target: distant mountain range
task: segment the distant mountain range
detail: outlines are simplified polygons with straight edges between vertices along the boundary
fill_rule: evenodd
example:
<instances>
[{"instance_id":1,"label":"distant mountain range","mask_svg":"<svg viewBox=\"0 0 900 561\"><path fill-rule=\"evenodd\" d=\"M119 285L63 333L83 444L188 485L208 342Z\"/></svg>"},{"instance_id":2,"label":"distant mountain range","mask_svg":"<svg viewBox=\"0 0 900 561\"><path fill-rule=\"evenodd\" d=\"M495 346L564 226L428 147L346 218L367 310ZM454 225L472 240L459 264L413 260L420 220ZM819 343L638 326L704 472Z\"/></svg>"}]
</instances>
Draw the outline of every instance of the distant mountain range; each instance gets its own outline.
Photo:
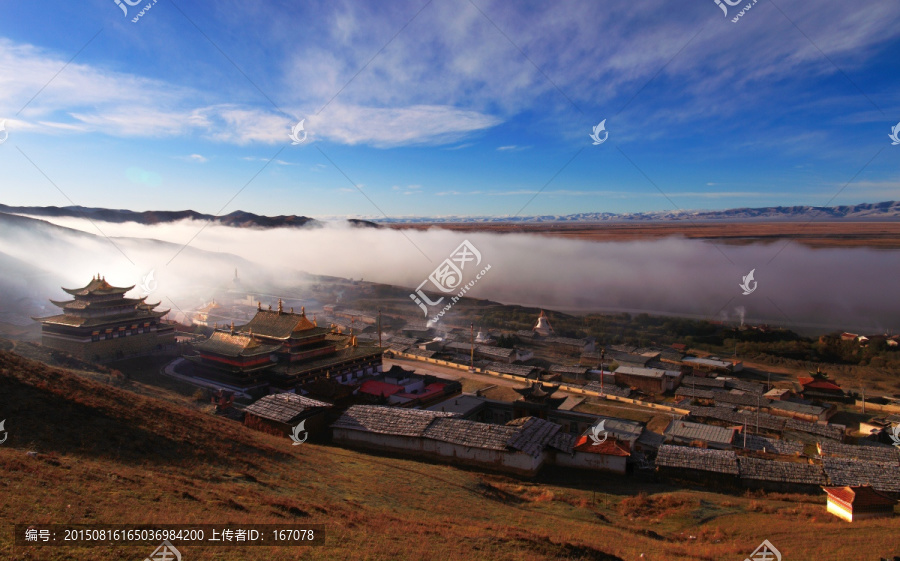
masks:
<instances>
[{"instance_id":1,"label":"distant mountain range","mask_svg":"<svg viewBox=\"0 0 900 561\"><path fill-rule=\"evenodd\" d=\"M697 221L733 221L766 220L773 221L816 220L887 221L900 220L900 201L888 201L879 203L867 203L850 206L821 207L809 206L742 208L714 211L691 211L687 210L623 213L594 212L563 215L520 216L516 217L492 216L475 217L467 216L378 218L370 220L351 219L345 221L354 227L380 228L379 224L412 223L448 223L453 222L476 223L529 222L636 222L692 220ZM0 212L33 216L89 218L93 220L118 223L131 222L150 225L174 222L187 219L210 221L227 226L242 228L272 228L287 227L306 228L323 226L324 222L310 217L293 215L265 216L242 211L236 211L219 217L190 210L178 211L152 211L136 212L128 210L95 208L78 206L60 207L14 207L0 204Z\"/></svg>"},{"instance_id":2,"label":"distant mountain range","mask_svg":"<svg viewBox=\"0 0 900 561\"><path fill-rule=\"evenodd\" d=\"M900 201L889 201L878 203L867 203L850 206L818 207L808 206L741 208L714 211L698 210L687 210L622 213L597 212L562 215L521 216L515 217L491 216L478 217L466 216L426 217L379 218L371 220L380 223L420 223L477 222L492 223L515 222L546 223L559 222L637 222L690 220L695 221L738 221L759 220L780 221L803 220L844 220L889 221L900 220Z\"/></svg>"},{"instance_id":3,"label":"distant mountain range","mask_svg":"<svg viewBox=\"0 0 900 561\"><path fill-rule=\"evenodd\" d=\"M242 211L236 211L226 215L218 216L200 213L192 210L176 211L151 211L137 212L121 209L108 209L77 206L59 207L16 207L0 204L0 212L4 213L46 217L64 217L87 218L99 221L115 223L131 222L148 225L168 223L189 219L215 222L226 226L242 228L268 228L291 227L305 228L324 226L323 222L309 217L293 215L269 217ZM377 224L365 220L349 219L347 221L351 226L379 228Z\"/></svg>"}]
</instances>

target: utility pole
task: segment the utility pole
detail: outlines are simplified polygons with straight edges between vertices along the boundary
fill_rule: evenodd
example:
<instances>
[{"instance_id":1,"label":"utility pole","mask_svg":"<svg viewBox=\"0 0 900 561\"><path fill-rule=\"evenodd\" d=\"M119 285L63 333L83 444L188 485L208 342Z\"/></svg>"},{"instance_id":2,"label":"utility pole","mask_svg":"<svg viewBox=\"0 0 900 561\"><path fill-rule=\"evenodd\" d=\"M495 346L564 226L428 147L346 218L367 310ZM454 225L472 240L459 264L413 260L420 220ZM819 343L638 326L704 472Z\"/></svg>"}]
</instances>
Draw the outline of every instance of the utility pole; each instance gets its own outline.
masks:
<instances>
[{"instance_id":1,"label":"utility pole","mask_svg":"<svg viewBox=\"0 0 900 561\"><path fill-rule=\"evenodd\" d=\"M471 335L471 345L470 352L471 350L470 361L470 372L475 372L474 363L474 323L470 323Z\"/></svg>"},{"instance_id":2,"label":"utility pole","mask_svg":"<svg viewBox=\"0 0 900 561\"><path fill-rule=\"evenodd\" d=\"M866 402L865 397L865 386L863 385L861 389L862 389L862 413L865 414L865 406Z\"/></svg>"},{"instance_id":3,"label":"utility pole","mask_svg":"<svg viewBox=\"0 0 900 561\"><path fill-rule=\"evenodd\" d=\"M381 349L382 345L382 332L381 313L381 309L379 309L378 312L378 328L379 346Z\"/></svg>"},{"instance_id":4,"label":"utility pole","mask_svg":"<svg viewBox=\"0 0 900 561\"><path fill-rule=\"evenodd\" d=\"M747 446L747 426L746 419L744 419L744 446L745 450Z\"/></svg>"},{"instance_id":5,"label":"utility pole","mask_svg":"<svg viewBox=\"0 0 900 561\"><path fill-rule=\"evenodd\" d=\"M601 389L601 395L605 395L604 388L604 383L603 364L603 360L605 356L605 349L601 349L600 354L600 367Z\"/></svg>"},{"instance_id":6,"label":"utility pole","mask_svg":"<svg viewBox=\"0 0 900 561\"><path fill-rule=\"evenodd\" d=\"M759 435L759 430L760 410L760 402L761 394L757 393L757 419L756 434Z\"/></svg>"}]
</instances>

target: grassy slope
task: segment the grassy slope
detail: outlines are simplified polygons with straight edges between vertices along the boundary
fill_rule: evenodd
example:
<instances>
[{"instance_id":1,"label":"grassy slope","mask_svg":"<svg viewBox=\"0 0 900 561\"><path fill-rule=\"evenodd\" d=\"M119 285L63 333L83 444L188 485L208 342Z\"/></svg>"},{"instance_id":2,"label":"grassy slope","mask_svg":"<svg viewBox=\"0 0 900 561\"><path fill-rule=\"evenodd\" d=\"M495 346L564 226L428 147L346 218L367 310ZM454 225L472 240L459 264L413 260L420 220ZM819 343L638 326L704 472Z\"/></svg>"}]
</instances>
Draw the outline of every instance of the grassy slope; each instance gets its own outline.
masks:
<instances>
[{"instance_id":1,"label":"grassy slope","mask_svg":"<svg viewBox=\"0 0 900 561\"><path fill-rule=\"evenodd\" d=\"M139 548L81 549L13 549L11 523L320 523L328 525L319 548L182 548L186 560L375 559L636 559L643 552L647 559L743 559L766 537L789 559L868 559L896 552L896 521L882 520L848 525L824 513L821 498L798 504L793 496L758 499L687 490L629 478L591 475L579 477L553 470L534 482L310 444L290 447L289 440L266 435L165 400L139 395L0 351L0 418L5 418L9 439L0 449L0 559L132 559L150 553ZM42 453L35 459L24 454L31 449ZM642 489L650 495L631 497Z\"/></svg>"}]
</instances>

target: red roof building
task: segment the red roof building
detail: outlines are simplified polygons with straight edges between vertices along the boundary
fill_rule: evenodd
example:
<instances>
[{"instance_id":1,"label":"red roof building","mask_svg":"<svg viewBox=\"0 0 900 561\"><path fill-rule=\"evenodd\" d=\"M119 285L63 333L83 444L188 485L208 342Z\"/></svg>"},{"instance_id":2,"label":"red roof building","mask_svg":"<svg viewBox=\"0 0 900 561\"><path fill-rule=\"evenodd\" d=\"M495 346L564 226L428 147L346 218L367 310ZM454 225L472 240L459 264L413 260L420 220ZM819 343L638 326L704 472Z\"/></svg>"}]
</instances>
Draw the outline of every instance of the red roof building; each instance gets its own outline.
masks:
<instances>
[{"instance_id":1,"label":"red roof building","mask_svg":"<svg viewBox=\"0 0 900 561\"><path fill-rule=\"evenodd\" d=\"M887 517L892 517L897 500L888 497L880 493L871 487L871 486L860 486L828 487L823 488L827 495L827 511L844 520L850 522L863 519Z\"/></svg>"},{"instance_id":2,"label":"red roof building","mask_svg":"<svg viewBox=\"0 0 900 561\"><path fill-rule=\"evenodd\" d=\"M390 396L404 391L404 387L400 385L374 380L368 380L363 382L359 389L359 392L378 397L390 397Z\"/></svg>"},{"instance_id":3,"label":"red roof building","mask_svg":"<svg viewBox=\"0 0 900 561\"><path fill-rule=\"evenodd\" d=\"M817 394L822 394L833 395L839 397L843 397L844 393L841 387L827 380L821 378L807 377L801 377L797 380L803 387L803 393L810 392Z\"/></svg>"}]
</instances>

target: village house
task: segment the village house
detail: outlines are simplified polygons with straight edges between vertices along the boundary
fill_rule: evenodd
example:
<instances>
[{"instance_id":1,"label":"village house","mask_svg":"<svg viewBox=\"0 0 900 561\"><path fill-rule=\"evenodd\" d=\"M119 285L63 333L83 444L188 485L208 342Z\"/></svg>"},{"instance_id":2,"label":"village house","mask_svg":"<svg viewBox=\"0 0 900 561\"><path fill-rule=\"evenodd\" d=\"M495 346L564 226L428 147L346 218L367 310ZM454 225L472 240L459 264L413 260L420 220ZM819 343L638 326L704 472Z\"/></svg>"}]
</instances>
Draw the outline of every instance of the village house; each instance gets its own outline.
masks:
<instances>
[{"instance_id":1,"label":"village house","mask_svg":"<svg viewBox=\"0 0 900 561\"><path fill-rule=\"evenodd\" d=\"M684 478L706 482L712 481L734 485L739 475L739 467L737 461L737 457L733 451L696 448L664 444L660 446L656 459L657 470L661 475L679 478Z\"/></svg>"},{"instance_id":2,"label":"village house","mask_svg":"<svg viewBox=\"0 0 900 561\"><path fill-rule=\"evenodd\" d=\"M586 436L579 436L575 442L571 454L556 452L553 463L558 466L601 471L608 471L625 475L627 468L627 461L630 455L630 446L625 442L620 442L614 437L609 437L603 442L594 442Z\"/></svg>"},{"instance_id":3,"label":"village house","mask_svg":"<svg viewBox=\"0 0 900 561\"><path fill-rule=\"evenodd\" d=\"M256 401L245 409L244 424L249 427L267 433L282 436L291 436L294 427L303 420L305 431L312 435L321 435L327 427L325 414L332 404L319 401L292 393L281 393L266 396Z\"/></svg>"},{"instance_id":4,"label":"village house","mask_svg":"<svg viewBox=\"0 0 900 561\"><path fill-rule=\"evenodd\" d=\"M870 486L843 486L841 487L822 487L827 495L827 511L844 520L850 522L866 519L879 518L889 518L893 516L897 501L877 491Z\"/></svg>"},{"instance_id":5,"label":"village house","mask_svg":"<svg viewBox=\"0 0 900 561\"><path fill-rule=\"evenodd\" d=\"M682 364L691 367L696 372L705 372L728 373L736 372L742 370L743 366L740 361L726 361L708 357L707 358L693 357L686 357L682 359Z\"/></svg>"},{"instance_id":6,"label":"village house","mask_svg":"<svg viewBox=\"0 0 900 561\"><path fill-rule=\"evenodd\" d=\"M619 366L614 372L617 385L634 388L640 391L650 394L660 394L665 392L667 388L667 378L664 370L632 366Z\"/></svg>"},{"instance_id":7,"label":"village house","mask_svg":"<svg viewBox=\"0 0 900 561\"><path fill-rule=\"evenodd\" d=\"M354 406L347 410L332 426L334 440L341 444L380 451L389 451L512 473L531 476L536 474L545 461L548 447L559 446L562 452L570 451L571 442L566 443L565 438L554 438L560 430L559 425L531 417L515 420L505 425L496 425L454 418L453 413L425 410L399 409L375 406Z\"/></svg>"},{"instance_id":8,"label":"village house","mask_svg":"<svg viewBox=\"0 0 900 561\"><path fill-rule=\"evenodd\" d=\"M737 430L733 428L727 428L680 420L672 420L664 432L667 443L672 443L718 449L731 449Z\"/></svg>"},{"instance_id":9,"label":"village house","mask_svg":"<svg viewBox=\"0 0 900 561\"><path fill-rule=\"evenodd\" d=\"M766 404L766 408L770 414L778 416L784 416L811 422L828 421L836 412L836 408L832 405L817 405L778 400L776 401L770 401Z\"/></svg>"}]
</instances>

